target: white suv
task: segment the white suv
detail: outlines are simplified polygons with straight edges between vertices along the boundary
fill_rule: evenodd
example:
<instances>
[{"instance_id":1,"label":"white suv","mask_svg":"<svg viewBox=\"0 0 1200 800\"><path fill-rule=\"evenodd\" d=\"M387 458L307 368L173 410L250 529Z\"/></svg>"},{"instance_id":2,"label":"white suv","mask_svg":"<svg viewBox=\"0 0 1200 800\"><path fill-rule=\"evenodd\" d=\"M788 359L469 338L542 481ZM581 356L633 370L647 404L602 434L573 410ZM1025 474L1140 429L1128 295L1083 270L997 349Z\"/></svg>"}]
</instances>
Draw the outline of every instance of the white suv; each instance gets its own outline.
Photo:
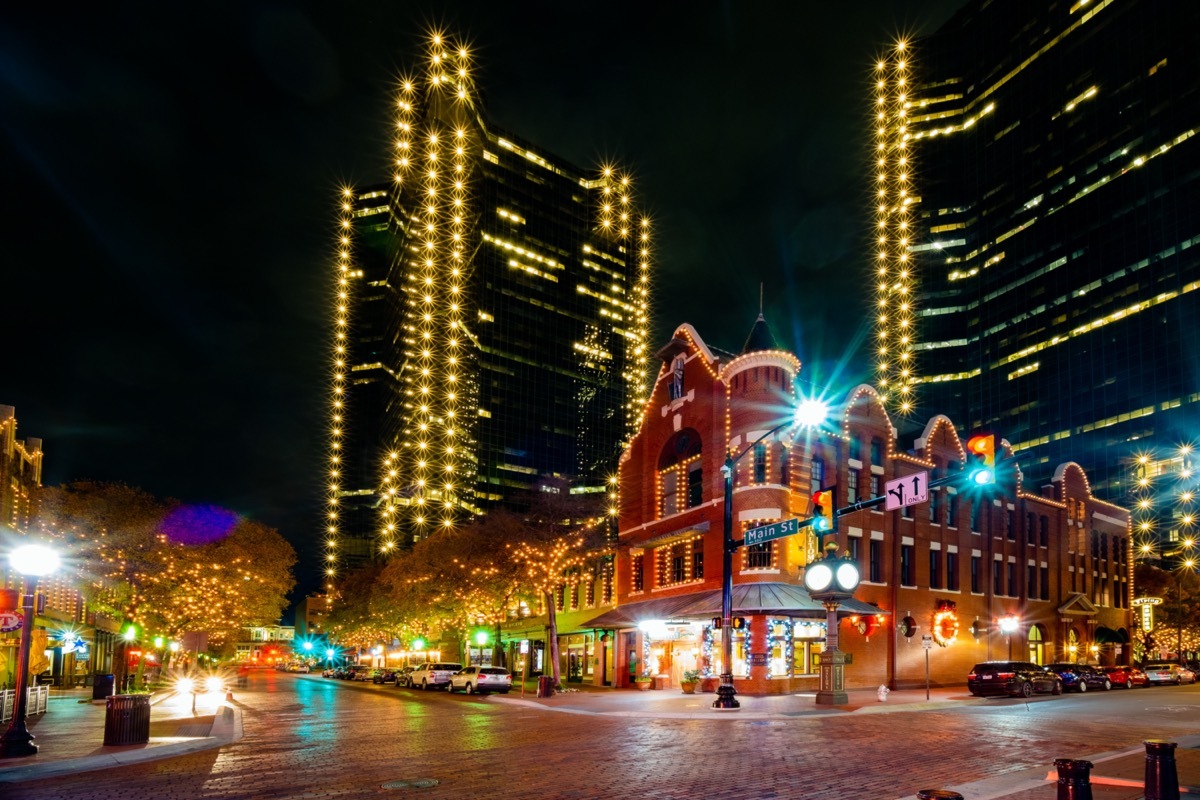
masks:
<instances>
[{"instance_id":1,"label":"white suv","mask_svg":"<svg viewBox=\"0 0 1200 800\"><path fill-rule=\"evenodd\" d=\"M449 686L451 676L462 669L462 664L443 662L436 663L424 663L409 675L409 686L426 690L431 687L436 688Z\"/></svg>"},{"instance_id":2,"label":"white suv","mask_svg":"<svg viewBox=\"0 0 1200 800\"><path fill-rule=\"evenodd\" d=\"M512 679L510 673L503 668L471 666L459 672L451 677L448 689L452 694L455 690L462 689L468 694L493 691L505 694L511 689Z\"/></svg>"}]
</instances>

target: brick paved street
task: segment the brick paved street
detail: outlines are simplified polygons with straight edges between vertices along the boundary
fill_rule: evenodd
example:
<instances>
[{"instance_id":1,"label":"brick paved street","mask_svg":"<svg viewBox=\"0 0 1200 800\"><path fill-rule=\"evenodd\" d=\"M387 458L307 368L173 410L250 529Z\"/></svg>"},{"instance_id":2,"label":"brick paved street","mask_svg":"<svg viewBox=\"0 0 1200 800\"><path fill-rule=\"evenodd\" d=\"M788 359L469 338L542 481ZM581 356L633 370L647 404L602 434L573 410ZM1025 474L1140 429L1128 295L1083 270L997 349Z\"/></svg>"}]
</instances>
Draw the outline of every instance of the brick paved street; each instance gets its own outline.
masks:
<instances>
[{"instance_id":1,"label":"brick paved street","mask_svg":"<svg viewBox=\"0 0 1200 800\"><path fill-rule=\"evenodd\" d=\"M4 786L6 800L187 800L191 798L565 798L799 798L851 800L906 797L923 788L943 788L1037 767L1047 771L1055 757L1080 758L1137 745L1144 738L1190 734L1200 729L1200 689L1152 689L1030 703L1007 701L945 710L778 719L654 719L566 714L463 696L421 692L270 672L255 676L250 690L238 692L235 701L244 710L245 738L225 748L148 764ZM386 781L435 778L436 787L383 789ZM1037 797L1054 798L1052 783Z\"/></svg>"}]
</instances>

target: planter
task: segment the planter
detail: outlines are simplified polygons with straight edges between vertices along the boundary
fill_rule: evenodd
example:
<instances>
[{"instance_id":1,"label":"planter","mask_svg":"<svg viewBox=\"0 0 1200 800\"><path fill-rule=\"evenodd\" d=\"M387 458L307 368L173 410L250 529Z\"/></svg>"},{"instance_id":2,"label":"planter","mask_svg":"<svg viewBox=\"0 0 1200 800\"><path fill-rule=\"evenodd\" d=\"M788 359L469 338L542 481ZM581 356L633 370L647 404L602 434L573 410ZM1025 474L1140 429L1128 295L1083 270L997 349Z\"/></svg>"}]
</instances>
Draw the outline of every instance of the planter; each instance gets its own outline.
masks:
<instances>
[{"instance_id":1,"label":"planter","mask_svg":"<svg viewBox=\"0 0 1200 800\"><path fill-rule=\"evenodd\" d=\"M700 681L699 690L705 693L715 693L720 683L720 679L717 677L705 677Z\"/></svg>"},{"instance_id":2,"label":"planter","mask_svg":"<svg viewBox=\"0 0 1200 800\"><path fill-rule=\"evenodd\" d=\"M635 681L635 686L641 691L649 691L652 687L652 682L648 680L644 681Z\"/></svg>"},{"instance_id":3,"label":"planter","mask_svg":"<svg viewBox=\"0 0 1200 800\"><path fill-rule=\"evenodd\" d=\"M695 682L681 682L680 687L685 694L694 694L696 690L698 684Z\"/></svg>"}]
</instances>

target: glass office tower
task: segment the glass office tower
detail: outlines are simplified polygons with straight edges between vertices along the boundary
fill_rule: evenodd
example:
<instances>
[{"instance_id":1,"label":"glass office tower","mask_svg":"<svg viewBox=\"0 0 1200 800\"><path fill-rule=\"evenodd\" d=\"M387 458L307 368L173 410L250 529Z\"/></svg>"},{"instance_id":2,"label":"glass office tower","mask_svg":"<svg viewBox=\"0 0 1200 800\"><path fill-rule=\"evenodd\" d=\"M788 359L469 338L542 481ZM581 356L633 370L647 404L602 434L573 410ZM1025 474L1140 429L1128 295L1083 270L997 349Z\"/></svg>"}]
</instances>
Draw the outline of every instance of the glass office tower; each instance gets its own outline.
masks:
<instances>
[{"instance_id":1,"label":"glass office tower","mask_svg":"<svg viewBox=\"0 0 1200 800\"><path fill-rule=\"evenodd\" d=\"M651 222L636 210L630 178L610 166L586 171L490 124L480 110L468 51L435 35L428 43L421 79L402 79L396 95L391 181L344 195L340 234L330 457L332 475L327 492L327 574L334 576L349 552L384 553L518 498L549 475L571 481L574 491L605 491L628 433L639 421L646 395Z\"/></svg>"},{"instance_id":2,"label":"glass office tower","mask_svg":"<svg viewBox=\"0 0 1200 800\"><path fill-rule=\"evenodd\" d=\"M1010 441L1032 487L1048 481L1054 468L1067 457L1082 463L1102 496L1127 501L1130 459L1159 448L1172 450L1200 435L1200 135L1200 52L1195 46L1200 4L1127 0L1003 1L969 3L933 36L898 45L880 60L874 75L877 355L880 388L890 391L893 405L938 410L971 430L993 430Z\"/></svg>"}]
</instances>

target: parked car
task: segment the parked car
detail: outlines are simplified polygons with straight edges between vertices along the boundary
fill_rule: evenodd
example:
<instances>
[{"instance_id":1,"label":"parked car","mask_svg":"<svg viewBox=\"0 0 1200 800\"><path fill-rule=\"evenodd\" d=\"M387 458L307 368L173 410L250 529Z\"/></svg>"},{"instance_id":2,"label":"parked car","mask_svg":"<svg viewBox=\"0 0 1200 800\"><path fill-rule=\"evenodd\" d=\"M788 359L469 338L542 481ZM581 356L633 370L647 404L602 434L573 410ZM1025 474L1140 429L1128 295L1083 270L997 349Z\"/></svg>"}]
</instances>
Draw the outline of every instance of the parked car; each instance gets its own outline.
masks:
<instances>
[{"instance_id":1,"label":"parked car","mask_svg":"<svg viewBox=\"0 0 1200 800\"><path fill-rule=\"evenodd\" d=\"M975 696L1000 695L1021 696L1028 697L1037 692L1048 692L1055 695L1061 694L1063 690L1063 682L1058 676L1031 662L1009 661L989 661L977 664L972 668L967 677L969 692Z\"/></svg>"},{"instance_id":2,"label":"parked car","mask_svg":"<svg viewBox=\"0 0 1200 800\"><path fill-rule=\"evenodd\" d=\"M1058 675L1062 681L1064 689L1077 691L1083 693L1091 689L1111 690L1112 682L1107 674L1090 665L1073 663L1057 663L1048 665L1044 668Z\"/></svg>"},{"instance_id":3,"label":"parked car","mask_svg":"<svg viewBox=\"0 0 1200 800\"><path fill-rule=\"evenodd\" d=\"M502 668L470 666L451 676L448 691L453 692L457 689L462 689L468 694L493 691L505 694L511 689L512 677L508 671Z\"/></svg>"},{"instance_id":4,"label":"parked car","mask_svg":"<svg viewBox=\"0 0 1200 800\"><path fill-rule=\"evenodd\" d=\"M357 665L352 676L352 680L360 682L368 682L372 680L372 677L375 670L366 665Z\"/></svg>"},{"instance_id":5,"label":"parked car","mask_svg":"<svg viewBox=\"0 0 1200 800\"><path fill-rule=\"evenodd\" d=\"M1115 666L1100 667L1102 671L1108 676L1113 686L1130 689L1136 686L1145 686L1147 682L1145 673L1136 667L1119 665Z\"/></svg>"},{"instance_id":6,"label":"parked car","mask_svg":"<svg viewBox=\"0 0 1200 800\"><path fill-rule=\"evenodd\" d=\"M444 662L430 663L419 665L409 676L410 685L425 690L431 687L436 688L449 686L451 676L462 669L462 665L457 663Z\"/></svg>"},{"instance_id":7,"label":"parked car","mask_svg":"<svg viewBox=\"0 0 1200 800\"><path fill-rule=\"evenodd\" d=\"M1166 662L1151 662L1142 666L1149 684L1171 684L1180 685L1185 683L1192 684L1196 682L1196 673L1176 663Z\"/></svg>"},{"instance_id":8,"label":"parked car","mask_svg":"<svg viewBox=\"0 0 1200 800\"><path fill-rule=\"evenodd\" d=\"M404 667L397 672L395 681L397 688L411 686L409 680L411 673L415 670L415 666L410 665Z\"/></svg>"},{"instance_id":9,"label":"parked car","mask_svg":"<svg viewBox=\"0 0 1200 800\"><path fill-rule=\"evenodd\" d=\"M327 678L331 678L336 676L337 669L332 667L328 667L322 670L322 677Z\"/></svg>"},{"instance_id":10,"label":"parked car","mask_svg":"<svg viewBox=\"0 0 1200 800\"><path fill-rule=\"evenodd\" d=\"M368 665L356 664L343 667L340 677L347 680L360 680L359 675L364 674L369 675L369 669Z\"/></svg>"},{"instance_id":11,"label":"parked car","mask_svg":"<svg viewBox=\"0 0 1200 800\"><path fill-rule=\"evenodd\" d=\"M372 672L372 682L378 684L391 683L396 681L396 671L391 669L377 669Z\"/></svg>"}]
</instances>

